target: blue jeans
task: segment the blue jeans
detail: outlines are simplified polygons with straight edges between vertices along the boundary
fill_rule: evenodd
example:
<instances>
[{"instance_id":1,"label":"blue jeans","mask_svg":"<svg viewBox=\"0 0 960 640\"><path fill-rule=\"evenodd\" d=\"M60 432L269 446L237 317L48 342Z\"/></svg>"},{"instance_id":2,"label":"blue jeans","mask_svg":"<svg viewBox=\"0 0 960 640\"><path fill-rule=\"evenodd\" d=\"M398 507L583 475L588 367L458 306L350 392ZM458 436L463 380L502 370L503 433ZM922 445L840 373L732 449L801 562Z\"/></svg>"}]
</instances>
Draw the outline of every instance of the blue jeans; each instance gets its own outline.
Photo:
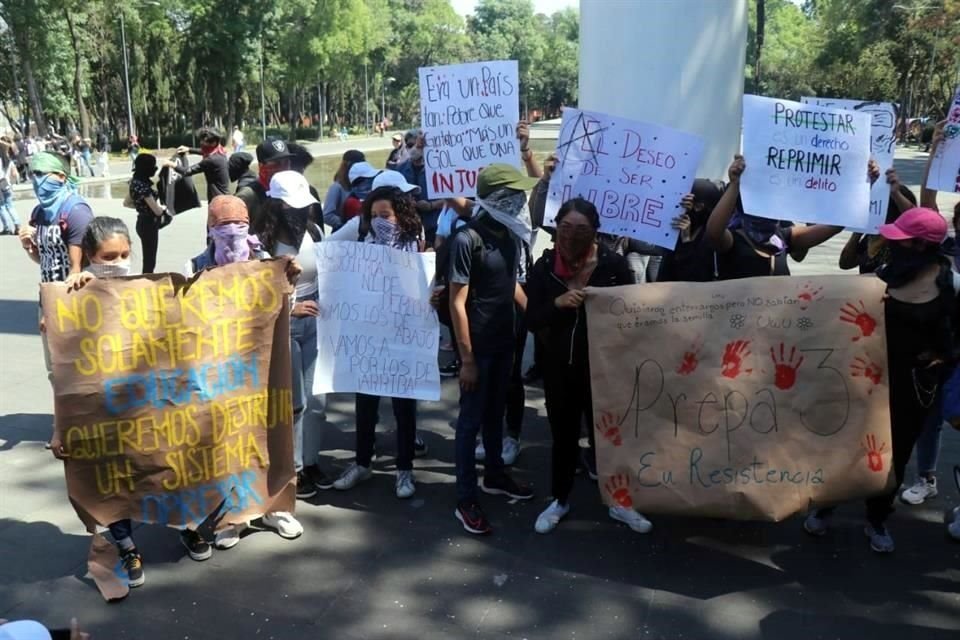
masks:
<instances>
[{"instance_id":1,"label":"blue jeans","mask_svg":"<svg viewBox=\"0 0 960 640\"><path fill-rule=\"evenodd\" d=\"M481 432L486 453L484 464L486 476L491 476L503 473L502 449L504 413L514 355L512 351L496 354L475 356L478 373L477 385L473 391L464 391L461 387L460 407L455 436L455 456L457 497L460 502L475 501L477 496L477 480L475 450L477 434Z\"/></svg>"},{"instance_id":2,"label":"blue jeans","mask_svg":"<svg viewBox=\"0 0 960 640\"><path fill-rule=\"evenodd\" d=\"M916 443L916 459L918 475L926 476L935 474L939 455L943 419L941 411L932 411L929 416Z\"/></svg>"},{"instance_id":3,"label":"blue jeans","mask_svg":"<svg viewBox=\"0 0 960 640\"><path fill-rule=\"evenodd\" d=\"M312 391L315 365L318 353L317 338L317 321L315 317L291 317L291 349L293 408L294 412L294 456L295 470L299 472L306 466L316 465L321 444L325 405L325 396L315 396Z\"/></svg>"},{"instance_id":4,"label":"blue jeans","mask_svg":"<svg viewBox=\"0 0 960 640\"><path fill-rule=\"evenodd\" d=\"M109 525L109 530L116 543L124 539L132 537L132 523L130 519L124 519L115 522Z\"/></svg>"},{"instance_id":5,"label":"blue jeans","mask_svg":"<svg viewBox=\"0 0 960 640\"><path fill-rule=\"evenodd\" d=\"M3 231L12 233L19 225L19 221L13 206L13 193L11 188L0 190L0 223Z\"/></svg>"}]
</instances>

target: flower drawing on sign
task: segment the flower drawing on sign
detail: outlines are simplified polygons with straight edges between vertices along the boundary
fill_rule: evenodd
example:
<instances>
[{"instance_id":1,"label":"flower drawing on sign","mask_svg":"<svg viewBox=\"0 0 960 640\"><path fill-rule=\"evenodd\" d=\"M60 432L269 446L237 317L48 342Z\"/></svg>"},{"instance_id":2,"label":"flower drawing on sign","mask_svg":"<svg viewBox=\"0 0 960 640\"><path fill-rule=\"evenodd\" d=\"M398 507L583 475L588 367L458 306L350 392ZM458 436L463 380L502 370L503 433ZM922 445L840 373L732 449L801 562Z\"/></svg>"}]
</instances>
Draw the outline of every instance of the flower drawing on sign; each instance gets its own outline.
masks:
<instances>
[{"instance_id":1,"label":"flower drawing on sign","mask_svg":"<svg viewBox=\"0 0 960 640\"><path fill-rule=\"evenodd\" d=\"M744 361L752 354L749 349L750 341L746 340L736 340L726 344L721 367L721 374L725 377L732 379L736 379L741 375L749 375L754 369L743 369Z\"/></svg>"},{"instance_id":2,"label":"flower drawing on sign","mask_svg":"<svg viewBox=\"0 0 960 640\"><path fill-rule=\"evenodd\" d=\"M702 339L698 336L684 353L680 364L677 369L677 374L684 376L691 374L695 371L699 363L699 353L703 345Z\"/></svg>"},{"instance_id":3,"label":"flower drawing on sign","mask_svg":"<svg viewBox=\"0 0 960 640\"><path fill-rule=\"evenodd\" d=\"M730 317L730 324L731 328L736 329L742 329L745 324L745 317L741 314L735 314Z\"/></svg>"},{"instance_id":4,"label":"flower drawing on sign","mask_svg":"<svg viewBox=\"0 0 960 640\"><path fill-rule=\"evenodd\" d=\"M601 415L600 421L595 426L596 431L601 437L617 447L622 446L622 439L619 424L619 418L612 413L604 411Z\"/></svg>"},{"instance_id":5,"label":"flower drawing on sign","mask_svg":"<svg viewBox=\"0 0 960 640\"><path fill-rule=\"evenodd\" d=\"M868 389L868 394L872 394L873 389L881 383L883 372L882 368L867 357L863 357L857 356L850 366L850 376L856 378L863 378L871 383Z\"/></svg>"},{"instance_id":6,"label":"flower drawing on sign","mask_svg":"<svg viewBox=\"0 0 960 640\"><path fill-rule=\"evenodd\" d=\"M621 473L609 477L605 484L605 488L609 496L618 506L629 509L633 507L632 499L629 488L629 477L625 474Z\"/></svg>"},{"instance_id":7,"label":"flower drawing on sign","mask_svg":"<svg viewBox=\"0 0 960 640\"><path fill-rule=\"evenodd\" d=\"M799 330L804 331L811 329L815 326L813 322L809 317L801 317L796 321L796 326Z\"/></svg>"},{"instance_id":8,"label":"flower drawing on sign","mask_svg":"<svg viewBox=\"0 0 960 640\"><path fill-rule=\"evenodd\" d=\"M802 365L804 358L802 354L798 354L795 346L790 349L789 356L787 356L784 344L780 342L779 349L779 355L772 346L770 349L771 358L775 366L775 385L782 390L789 390L795 386L798 368Z\"/></svg>"},{"instance_id":9,"label":"flower drawing on sign","mask_svg":"<svg viewBox=\"0 0 960 640\"><path fill-rule=\"evenodd\" d=\"M842 322L853 325L858 328L859 334L850 339L855 342L864 337L868 337L872 336L877 326L877 322L867 311L864 303L861 299L857 305L847 302L841 310L839 318Z\"/></svg>"},{"instance_id":10,"label":"flower drawing on sign","mask_svg":"<svg viewBox=\"0 0 960 640\"><path fill-rule=\"evenodd\" d=\"M797 295L800 310L807 310L813 302L819 300L823 291L823 287L816 287L812 282L806 282L800 289Z\"/></svg>"},{"instance_id":11,"label":"flower drawing on sign","mask_svg":"<svg viewBox=\"0 0 960 640\"><path fill-rule=\"evenodd\" d=\"M880 442L879 447L875 435L871 434L866 436L863 446L867 453L867 460L868 468L874 472L879 472L883 471L883 460L882 455L886 448L886 443Z\"/></svg>"}]
</instances>

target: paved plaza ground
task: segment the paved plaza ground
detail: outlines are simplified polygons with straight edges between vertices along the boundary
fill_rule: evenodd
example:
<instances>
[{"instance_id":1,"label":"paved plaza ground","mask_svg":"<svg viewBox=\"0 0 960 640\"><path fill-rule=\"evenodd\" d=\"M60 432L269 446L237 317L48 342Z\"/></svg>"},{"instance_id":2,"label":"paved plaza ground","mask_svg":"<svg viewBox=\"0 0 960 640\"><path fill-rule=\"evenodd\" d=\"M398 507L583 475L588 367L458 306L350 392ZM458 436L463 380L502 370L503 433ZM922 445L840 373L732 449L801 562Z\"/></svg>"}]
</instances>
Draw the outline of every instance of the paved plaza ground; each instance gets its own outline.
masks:
<instances>
[{"instance_id":1,"label":"paved plaza ground","mask_svg":"<svg viewBox=\"0 0 960 640\"><path fill-rule=\"evenodd\" d=\"M457 380L445 380L441 402L421 404L420 428L431 452L416 462L417 495L403 502L393 496L393 420L384 402L375 478L349 492L326 491L297 508L306 531L299 540L285 541L267 531L247 536L237 547L198 564L186 557L173 530L141 525L134 533L144 557L147 583L120 603L106 604L85 572L88 537L66 498L62 467L42 446L50 434L52 399L43 364L37 324L37 271L13 237L0 237L0 532L0 618L35 618L63 628L74 615L98 638L152 640L375 638L430 640L435 638L624 639L896 639L953 640L960 637L960 544L947 540L941 511L959 500L947 470L960 462L960 433L945 432L941 461L941 496L920 507L899 506L889 525L898 545L895 555L880 558L869 551L861 530L862 505L841 507L833 529L823 540L806 537L796 516L779 525L653 516L654 532L643 537L608 519L595 485L582 475L576 482L570 515L551 536L533 532L534 519L549 499L549 438L541 389L529 386L522 453L514 469L517 477L534 485L537 497L525 505L484 497L496 533L480 539L466 534L454 518L453 422L457 411ZM177 218L161 235L158 271L176 270L202 247L205 216L196 211ZM332 474L348 464L353 444L353 396L331 396L322 462ZM844 234L793 267L796 274L834 272ZM925 158L920 153L900 151L897 164L907 185L917 185ZM95 213L122 216L132 228L135 216L116 200L93 200ZM33 203L21 192L16 207L23 220Z\"/></svg>"}]
</instances>

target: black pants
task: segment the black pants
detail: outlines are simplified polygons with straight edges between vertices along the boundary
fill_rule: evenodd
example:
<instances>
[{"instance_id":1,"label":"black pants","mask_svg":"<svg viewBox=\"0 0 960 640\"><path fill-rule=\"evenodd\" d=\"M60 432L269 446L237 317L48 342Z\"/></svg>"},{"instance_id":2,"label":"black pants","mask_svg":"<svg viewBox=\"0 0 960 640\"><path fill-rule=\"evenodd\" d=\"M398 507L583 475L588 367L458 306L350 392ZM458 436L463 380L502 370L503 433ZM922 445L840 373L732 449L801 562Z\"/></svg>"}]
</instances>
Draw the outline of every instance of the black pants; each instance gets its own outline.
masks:
<instances>
[{"instance_id":1,"label":"black pants","mask_svg":"<svg viewBox=\"0 0 960 640\"><path fill-rule=\"evenodd\" d=\"M142 273L146 274L153 273L155 271L159 237L159 220L155 215L145 216L142 215L137 217L136 228L136 232L141 241L142 251Z\"/></svg>"},{"instance_id":2,"label":"black pants","mask_svg":"<svg viewBox=\"0 0 960 640\"><path fill-rule=\"evenodd\" d=\"M376 427L379 419L379 407L381 397L357 393L355 402L356 422L356 464L369 468L373 457ZM416 435L416 416L417 408L416 399L392 398L393 411L397 426L397 450L396 465L398 470L412 470Z\"/></svg>"},{"instance_id":3,"label":"black pants","mask_svg":"<svg viewBox=\"0 0 960 640\"><path fill-rule=\"evenodd\" d=\"M505 414L506 428L506 435L515 439L519 440L521 432L525 406L525 391L523 380L522 364L527 338L527 330L524 311L518 307L516 310L517 314L517 332L513 365L507 393L507 398Z\"/></svg>"},{"instance_id":4,"label":"black pants","mask_svg":"<svg viewBox=\"0 0 960 640\"><path fill-rule=\"evenodd\" d=\"M593 424L593 412L589 370L586 366L559 366L551 362L544 370L544 382L545 402L553 440L552 453L552 495L562 504L566 504L573 484L578 462L581 426L585 417L588 425Z\"/></svg>"},{"instance_id":5,"label":"black pants","mask_svg":"<svg viewBox=\"0 0 960 640\"><path fill-rule=\"evenodd\" d=\"M112 536L116 542L128 538L132 537L132 523L130 519L122 519L124 520L119 520L109 525L109 529Z\"/></svg>"}]
</instances>

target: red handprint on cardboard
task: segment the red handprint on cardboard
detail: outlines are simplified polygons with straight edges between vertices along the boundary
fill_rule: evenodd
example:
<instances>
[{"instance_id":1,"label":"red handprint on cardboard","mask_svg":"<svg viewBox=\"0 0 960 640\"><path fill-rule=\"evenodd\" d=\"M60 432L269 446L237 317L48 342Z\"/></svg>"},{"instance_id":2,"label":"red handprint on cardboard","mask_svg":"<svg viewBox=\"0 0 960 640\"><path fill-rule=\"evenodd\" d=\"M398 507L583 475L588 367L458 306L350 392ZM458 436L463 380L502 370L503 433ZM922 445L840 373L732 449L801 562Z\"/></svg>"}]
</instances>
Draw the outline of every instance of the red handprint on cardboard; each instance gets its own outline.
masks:
<instances>
[{"instance_id":1,"label":"red handprint on cardboard","mask_svg":"<svg viewBox=\"0 0 960 640\"><path fill-rule=\"evenodd\" d=\"M721 368L721 374L725 377L732 379L736 379L741 375L749 375L754 369L744 369L744 362L751 354L749 348L750 340L736 340L727 344L724 351Z\"/></svg>"},{"instance_id":2,"label":"red handprint on cardboard","mask_svg":"<svg viewBox=\"0 0 960 640\"><path fill-rule=\"evenodd\" d=\"M622 439L619 424L619 418L612 413L604 411L601 415L600 421L595 426L598 435L605 440L609 441L613 446L618 447L622 445Z\"/></svg>"},{"instance_id":3,"label":"red handprint on cardboard","mask_svg":"<svg viewBox=\"0 0 960 640\"><path fill-rule=\"evenodd\" d=\"M872 384L868 389L868 395L872 393L874 387L880 385L883 375L883 371L880 366L867 357L856 356L850 366L850 375L855 378L860 377L864 378Z\"/></svg>"},{"instance_id":4,"label":"red handprint on cardboard","mask_svg":"<svg viewBox=\"0 0 960 640\"><path fill-rule=\"evenodd\" d=\"M872 336L877 326L877 322L867 311L863 301L859 300L857 306L849 302L844 305L840 312L840 321L857 326L860 334L855 336L850 340L858 341L862 338Z\"/></svg>"},{"instance_id":5,"label":"red handprint on cardboard","mask_svg":"<svg viewBox=\"0 0 960 640\"><path fill-rule=\"evenodd\" d=\"M806 282L801 288L797 295L800 310L807 310L813 302L820 299L824 287L816 287L812 282Z\"/></svg>"},{"instance_id":6,"label":"red handprint on cardboard","mask_svg":"<svg viewBox=\"0 0 960 640\"><path fill-rule=\"evenodd\" d=\"M870 434L865 437L864 448L867 453L867 460L868 468L874 472L879 472L883 471L883 459L882 455L886 448L886 443L880 442L878 447L876 435Z\"/></svg>"},{"instance_id":7,"label":"red handprint on cardboard","mask_svg":"<svg viewBox=\"0 0 960 640\"><path fill-rule=\"evenodd\" d=\"M621 507L631 509L633 505L629 487L629 476L625 474L621 473L609 477L605 484L605 488L607 493L615 504Z\"/></svg>"},{"instance_id":8,"label":"red handprint on cardboard","mask_svg":"<svg viewBox=\"0 0 960 640\"><path fill-rule=\"evenodd\" d=\"M789 356L786 355L784 343L780 343L779 348L779 357L773 346L770 349L770 355L775 367L775 385L782 390L788 390L795 386L798 368L802 365L804 358L802 354L798 354L795 346L790 349Z\"/></svg>"},{"instance_id":9,"label":"red handprint on cardboard","mask_svg":"<svg viewBox=\"0 0 960 640\"><path fill-rule=\"evenodd\" d=\"M676 371L678 375L685 376L694 372L697 368L699 364L699 353L703 346L702 339L698 336L683 355L681 362Z\"/></svg>"}]
</instances>

